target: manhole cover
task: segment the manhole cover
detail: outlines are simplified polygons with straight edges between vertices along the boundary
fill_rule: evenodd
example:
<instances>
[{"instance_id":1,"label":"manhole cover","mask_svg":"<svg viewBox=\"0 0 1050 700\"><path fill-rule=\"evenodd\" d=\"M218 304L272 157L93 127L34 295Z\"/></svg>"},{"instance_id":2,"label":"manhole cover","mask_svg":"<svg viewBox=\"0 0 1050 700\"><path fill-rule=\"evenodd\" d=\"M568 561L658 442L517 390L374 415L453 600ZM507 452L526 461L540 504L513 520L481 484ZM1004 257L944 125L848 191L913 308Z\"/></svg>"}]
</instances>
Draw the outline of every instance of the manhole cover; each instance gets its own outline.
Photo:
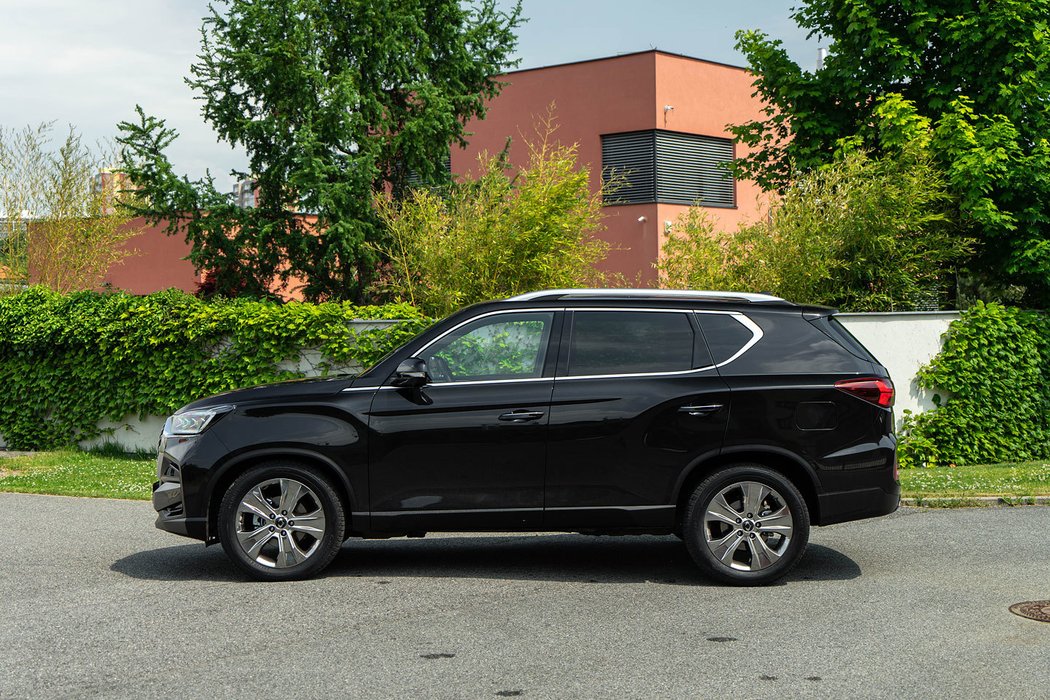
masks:
<instances>
[{"instance_id":1,"label":"manhole cover","mask_svg":"<svg viewBox=\"0 0 1050 700\"><path fill-rule=\"evenodd\" d=\"M1018 603L1010 606L1009 610L1016 615L1037 621L1050 622L1050 600L1044 600L1042 601L1031 601Z\"/></svg>"}]
</instances>

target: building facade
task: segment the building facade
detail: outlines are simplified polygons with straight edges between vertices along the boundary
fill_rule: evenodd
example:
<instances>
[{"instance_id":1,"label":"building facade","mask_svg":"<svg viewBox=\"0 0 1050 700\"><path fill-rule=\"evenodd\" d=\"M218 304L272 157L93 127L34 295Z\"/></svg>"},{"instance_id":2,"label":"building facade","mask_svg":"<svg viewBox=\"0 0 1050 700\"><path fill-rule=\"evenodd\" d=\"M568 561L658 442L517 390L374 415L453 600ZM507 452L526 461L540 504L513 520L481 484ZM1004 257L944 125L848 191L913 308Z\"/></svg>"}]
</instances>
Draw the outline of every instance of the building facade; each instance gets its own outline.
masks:
<instances>
[{"instance_id":1,"label":"building facade","mask_svg":"<svg viewBox=\"0 0 1050 700\"><path fill-rule=\"evenodd\" d=\"M453 175L463 176L475 170L479 153L498 154L511 138L510 161L523 166L529 157L523 141L537 136L537 125L551 112L557 123L556 139L565 144L577 143L579 163L589 168L592 193L600 191L604 178L616 180L621 186L606 195L601 237L612 245L601 269L621 274L637 286L655 285L662 244L676 218L693 205L703 206L719 230L730 230L760 214L761 192L753 183L733 180L724 169L725 162L741 154L727 127L761 117L761 103L753 95L753 76L744 68L658 51L650 51L506 73L501 94L489 102L486 118L469 123L469 147L451 149L450 166ZM186 260L190 248L181 236L167 237L161 227L148 227L126 245L137 253L111 269L105 282L139 294L173 286L193 292L200 280ZM237 183L232 194L240 206L254 206L256 194L253 181Z\"/></svg>"},{"instance_id":2,"label":"building facade","mask_svg":"<svg viewBox=\"0 0 1050 700\"><path fill-rule=\"evenodd\" d=\"M469 148L452 150L452 172L469 173L481 151L500 152L511 137L510 161L523 166L528 154L521 141L536 135L536 125L552 108L558 128L555 136L562 143L577 143L580 164L589 166L592 191L597 192L604 178L618 180L621 187L605 196L604 229L600 235L613 246L601 268L619 273L640 284L656 283L655 266L670 226L690 205L703 205L718 230L729 230L760 215L761 193L754 183L733 180L724 169L724 162L741 154L726 127L761 118L762 103L753 96L753 75L742 68L655 50L508 73L501 94L490 102L486 118L470 123Z\"/></svg>"}]
</instances>

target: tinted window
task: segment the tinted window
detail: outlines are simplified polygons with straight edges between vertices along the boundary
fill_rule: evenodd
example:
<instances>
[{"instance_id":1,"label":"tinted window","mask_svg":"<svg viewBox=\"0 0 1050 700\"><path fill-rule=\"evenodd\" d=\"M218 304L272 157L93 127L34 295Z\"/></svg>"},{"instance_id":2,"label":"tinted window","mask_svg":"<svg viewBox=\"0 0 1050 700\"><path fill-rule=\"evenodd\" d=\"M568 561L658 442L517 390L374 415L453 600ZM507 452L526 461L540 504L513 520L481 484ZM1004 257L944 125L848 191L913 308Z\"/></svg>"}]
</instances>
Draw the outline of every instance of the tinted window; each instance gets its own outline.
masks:
<instances>
[{"instance_id":1,"label":"tinted window","mask_svg":"<svg viewBox=\"0 0 1050 700\"><path fill-rule=\"evenodd\" d=\"M741 323L733 316L725 314L713 314L701 313L697 316L715 364L719 364L731 358L753 338L753 332Z\"/></svg>"},{"instance_id":2,"label":"tinted window","mask_svg":"<svg viewBox=\"0 0 1050 700\"><path fill-rule=\"evenodd\" d=\"M438 382L464 380L541 377L553 316L553 312L504 314L483 318L468 324L433 344L424 354L432 380Z\"/></svg>"},{"instance_id":3,"label":"tinted window","mask_svg":"<svg viewBox=\"0 0 1050 700\"><path fill-rule=\"evenodd\" d=\"M580 311L574 313L568 371L569 375L594 375L644 373L688 370L694 367L694 332L686 313Z\"/></svg>"}]
</instances>

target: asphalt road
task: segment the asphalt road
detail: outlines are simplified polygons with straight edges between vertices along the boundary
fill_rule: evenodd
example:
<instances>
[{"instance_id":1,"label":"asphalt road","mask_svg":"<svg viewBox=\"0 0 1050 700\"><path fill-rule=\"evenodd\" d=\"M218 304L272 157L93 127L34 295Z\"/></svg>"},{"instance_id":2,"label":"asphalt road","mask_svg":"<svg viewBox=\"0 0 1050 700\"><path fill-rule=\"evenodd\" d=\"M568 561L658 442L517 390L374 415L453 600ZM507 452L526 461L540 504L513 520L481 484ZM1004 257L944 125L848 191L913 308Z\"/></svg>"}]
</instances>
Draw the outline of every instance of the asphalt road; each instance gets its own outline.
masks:
<instances>
[{"instance_id":1,"label":"asphalt road","mask_svg":"<svg viewBox=\"0 0 1050 700\"><path fill-rule=\"evenodd\" d=\"M423 540L350 541L323 578L300 583L264 584L243 581L218 547L210 548L154 530L148 503L0 494L0 697L259 697L614 698L955 697L1050 698L1050 624L1020 619L1006 610L1013 602L1050 598L1050 508L1032 507L900 512L887 518L816 529L804 560L782 584L757 590L711 586L696 574L681 543L672 538L596 538L561 534L518 536L430 536Z\"/></svg>"}]
</instances>

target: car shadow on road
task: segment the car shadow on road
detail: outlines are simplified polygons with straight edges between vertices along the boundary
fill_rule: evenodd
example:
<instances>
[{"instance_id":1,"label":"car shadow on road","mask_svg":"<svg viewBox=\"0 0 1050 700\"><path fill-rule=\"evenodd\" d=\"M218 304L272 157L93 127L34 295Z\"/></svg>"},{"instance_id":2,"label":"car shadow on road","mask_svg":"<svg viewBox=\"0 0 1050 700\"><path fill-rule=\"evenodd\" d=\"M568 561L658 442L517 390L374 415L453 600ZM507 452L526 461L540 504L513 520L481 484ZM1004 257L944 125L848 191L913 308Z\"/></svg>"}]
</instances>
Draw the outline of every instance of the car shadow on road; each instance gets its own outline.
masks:
<instances>
[{"instance_id":1,"label":"car shadow on road","mask_svg":"<svg viewBox=\"0 0 1050 700\"><path fill-rule=\"evenodd\" d=\"M675 585L713 585L698 572L682 542L673 537L593 537L569 534L549 534L522 536L443 536L421 539L349 540L323 577L362 577L386 579L416 577L472 578L601 583L633 583L648 582ZM238 581L246 579L217 546L184 545L136 553L116 561L110 569L134 578L171 581L186 580ZM824 546L811 544L800 562L779 584L809 581L849 580L861 574L859 564L839 551Z\"/></svg>"}]
</instances>

